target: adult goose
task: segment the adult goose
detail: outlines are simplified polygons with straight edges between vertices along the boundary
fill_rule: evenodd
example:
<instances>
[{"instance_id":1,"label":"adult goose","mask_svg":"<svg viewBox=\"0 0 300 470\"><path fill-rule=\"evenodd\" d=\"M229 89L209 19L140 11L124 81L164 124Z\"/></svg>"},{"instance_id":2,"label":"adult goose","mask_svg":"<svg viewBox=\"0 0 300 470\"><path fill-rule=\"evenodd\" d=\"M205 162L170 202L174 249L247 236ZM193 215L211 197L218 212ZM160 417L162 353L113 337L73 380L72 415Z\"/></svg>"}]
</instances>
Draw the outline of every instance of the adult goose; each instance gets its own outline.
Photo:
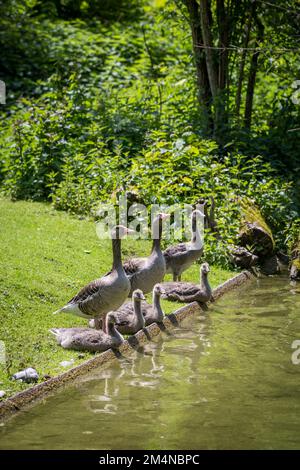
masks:
<instances>
[{"instance_id":1,"label":"adult goose","mask_svg":"<svg viewBox=\"0 0 300 470\"><path fill-rule=\"evenodd\" d=\"M132 303L128 302L122 305L119 309L114 312L114 314L116 321L115 325L118 331L123 334L134 334L145 326L145 321L144 317L142 313L141 304L145 298L142 291L138 289L135 289L132 295Z\"/></svg>"},{"instance_id":2,"label":"adult goose","mask_svg":"<svg viewBox=\"0 0 300 470\"><path fill-rule=\"evenodd\" d=\"M167 282L163 284L163 287L165 292L162 296L162 298L173 301L177 301L187 303L191 302L196 301L200 303L206 303L211 299L212 295L212 290L209 283L208 278L208 274L210 270L208 263L203 263L200 268L200 283L199 285L187 282Z\"/></svg>"},{"instance_id":3,"label":"adult goose","mask_svg":"<svg viewBox=\"0 0 300 470\"><path fill-rule=\"evenodd\" d=\"M142 308L142 313L145 319L146 326L147 326L155 322L160 323L162 322L164 317L164 313L161 307L160 301L161 295L165 293L164 288L160 284L156 284L153 289L153 300L151 305L143 301Z\"/></svg>"},{"instance_id":4,"label":"adult goose","mask_svg":"<svg viewBox=\"0 0 300 470\"><path fill-rule=\"evenodd\" d=\"M84 351L101 352L111 348L116 349L121 345L124 340L123 336L115 329L115 318L113 312L109 312L106 317L106 333L102 330L95 330L88 328L53 328L49 330L55 336L57 341L63 348Z\"/></svg>"},{"instance_id":5,"label":"adult goose","mask_svg":"<svg viewBox=\"0 0 300 470\"><path fill-rule=\"evenodd\" d=\"M181 243L177 245L167 248L163 253L165 259L166 265L166 273L171 273L173 276L173 281L181 281L181 274L191 266L194 262L200 258L203 253L203 242L201 238L197 221L200 217L204 217L204 214L198 210L194 210L191 216L192 234L191 241L186 243Z\"/></svg>"},{"instance_id":6,"label":"adult goose","mask_svg":"<svg viewBox=\"0 0 300 470\"><path fill-rule=\"evenodd\" d=\"M61 312L66 313L71 313L75 315L89 319L95 318L95 326L98 330L100 327L99 319L110 311L115 310L120 307L127 297L130 291L130 282L123 269L121 257L121 238L130 233L135 232L121 225L119 225L113 228L111 235L112 239L113 263L112 270L107 274L101 278L95 280L90 283L81 289L79 293L72 298L65 306L53 313ZM105 331L106 323L104 320L103 324Z\"/></svg>"},{"instance_id":7,"label":"adult goose","mask_svg":"<svg viewBox=\"0 0 300 470\"><path fill-rule=\"evenodd\" d=\"M165 260L160 247L162 234L162 225L163 221L170 216L169 214L159 213L155 218L153 222L152 229L153 244L150 256L146 258L132 258L123 264L124 270L130 281L131 286L129 296L131 296L134 290L139 289L144 293L151 292L155 284L161 282L164 278L166 267Z\"/></svg>"}]
</instances>

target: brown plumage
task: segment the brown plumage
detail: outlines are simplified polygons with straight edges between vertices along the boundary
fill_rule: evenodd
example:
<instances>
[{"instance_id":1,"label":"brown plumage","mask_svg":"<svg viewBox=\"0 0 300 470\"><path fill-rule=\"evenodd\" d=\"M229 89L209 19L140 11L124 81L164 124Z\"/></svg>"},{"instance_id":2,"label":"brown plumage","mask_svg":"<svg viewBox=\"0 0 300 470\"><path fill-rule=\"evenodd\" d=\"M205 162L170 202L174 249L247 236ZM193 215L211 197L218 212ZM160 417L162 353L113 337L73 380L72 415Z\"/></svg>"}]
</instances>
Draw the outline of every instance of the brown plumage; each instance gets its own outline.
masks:
<instances>
[{"instance_id":1,"label":"brown plumage","mask_svg":"<svg viewBox=\"0 0 300 470\"><path fill-rule=\"evenodd\" d=\"M94 318L96 327L100 328L98 320L101 316L106 315L109 311L114 310L121 306L124 301L127 297L130 290L130 283L123 269L121 257L121 239L125 234L134 232L122 226L116 226L112 232L113 266L111 272L98 279L93 281L84 287L63 307L55 313L63 312L70 313L89 319Z\"/></svg>"},{"instance_id":2,"label":"brown plumage","mask_svg":"<svg viewBox=\"0 0 300 470\"><path fill-rule=\"evenodd\" d=\"M122 336L115 328L115 319L113 311L106 316L106 329L107 333L101 330L93 330L89 328L54 328L50 329L50 332L55 335L57 341L63 348L84 351L101 352L111 348L116 349L121 345L124 340Z\"/></svg>"},{"instance_id":3,"label":"brown plumage","mask_svg":"<svg viewBox=\"0 0 300 470\"><path fill-rule=\"evenodd\" d=\"M134 334L145 326L145 320L142 313L141 306L142 301L145 300L143 293L141 290L138 289L133 292L132 297L132 302L127 302L122 305L119 309L114 312L114 314L116 321L115 325L118 331L123 334Z\"/></svg>"},{"instance_id":4,"label":"brown plumage","mask_svg":"<svg viewBox=\"0 0 300 470\"><path fill-rule=\"evenodd\" d=\"M169 217L169 214L159 213L154 220L152 228L153 236L153 242L150 256L146 258L133 258L123 263L124 270L130 281L131 286L129 296L131 296L134 290L139 289L144 293L147 293L151 291L156 283L162 282L164 277L166 268L163 254L162 254L160 246L162 234L162 224L163 220Z\"/></svg>"},{"instance_id":5,"label":"brown plumage","mask_svg":"<svg viewBox=\"0 0 300 470\"><path fill-rule=\"evenodd\" d=\"M208 281L209 266L208 263L202 263L200 270L200 283L199 285L187 282L167 282L162 285L165 292L162 296L163 298L171 301L175 301L187 303L191 302L196 301L200 303L204 303L208 302L211 298L212 294L212 290Z\"/></svg>"},{"instance_id":6,"label":"brown plumage","mask_svg":"<svg viewBox=\"0 0 300 470\"><path fill-rule=\"evenodd\" d=\"M192 237L190 242L186 243L181 243L177 245L172 246L166 249L163 253L165 259L166 265L166 273L171 273L173 276L173 281L181 281L181 274L186 270L197 260L202 256L203 252L203 244L197 224L197 217L204 217L204 214L198 210L193 210L191 219L192 223Z\"/></svg>"},{"instance_id":7,"label":"brown plumage","mask_svg":"<svg viewBox=\"0 0 300 470\"><path fill-rule=\"evenodd\" d=\"M147 326L155 322L160 323L162 322L164 317L164 313L161 307L160 301L161 295L165 292L161 284L156 284L153 289L152 305L145 302L142 303L142 313L145 319L145 324Z\"/></svg>"},{"instance_id":8,"label":"brown plumage","mask_svg":"<svg viewBox=\"0 0 300 470\"><path fill-rule=\"evenodd\" d=\"M142 328L151 324L155 322L159 323L163 321L164 315L161 307L160 300L161 295L165 292L161 284L156 284L153 289L153 294L152 296L153 300L152 304L148 304L146 301L142 301L140 307L139 304L136 308L136 314L134 308L134 293L133 296L133 301L131 302L129 301L123 304L118 311L119 312L121 311L127 323L135 316L136 327L134 327L135 332ZM90 320L89 325L91 328L95 328L94 320ZM140 309L144 319L144 322L140 315ZM120 325L123 320L120 319ZM142 292L138 290L134 292ZM122 332L125 333L125 331L121 329ZM132 327L130 333L131 333L133 328Z\"/></svg>"}]
</instances>

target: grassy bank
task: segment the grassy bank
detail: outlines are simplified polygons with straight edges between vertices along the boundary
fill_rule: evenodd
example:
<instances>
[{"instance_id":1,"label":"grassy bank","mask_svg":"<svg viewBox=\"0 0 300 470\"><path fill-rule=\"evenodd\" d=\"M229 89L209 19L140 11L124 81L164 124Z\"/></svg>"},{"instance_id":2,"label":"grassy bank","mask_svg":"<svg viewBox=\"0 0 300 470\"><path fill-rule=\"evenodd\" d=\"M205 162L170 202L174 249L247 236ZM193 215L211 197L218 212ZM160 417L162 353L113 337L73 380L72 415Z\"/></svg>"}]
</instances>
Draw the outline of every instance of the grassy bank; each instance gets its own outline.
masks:
<instances>
[{"instance_id":1,"label":"grassy bank","mask_svg":"<svg viewBox=\"0 0 300 470\"><path fill-rule=\"evenodd\" d=\"M28 386L10 380L11 374L30 366L36 368L40 376L40 380L45 380L45 376L53 376L67 369L59 364L63 361L72 361L71 367L89 358L91 354L67 351L58 346L48 330L52 327L66 327L86 324L85 320L66 315L53 316L52 312L61 306L75 294L84 284L106 272L111 265L111 249L109 240L99 240L96 235L95 226L92 221L76 218L65 213L53 210L50 205L26 202L13 202L0 198L0 310L1 314L0 339L5 342L6 354L6 367L0 365L0 390L5 390L7 396ZM123 242L123 256L144 255L149 252L150 241L136 241L128 239ZM213 267L211 273L211 282L214 287L232 276L232 272ZM184 274L184 279L197 281L198 277L198 269L196 265ZM163 304L166 314L179 306L165 301Z\"/></svg>"}]
</instances>

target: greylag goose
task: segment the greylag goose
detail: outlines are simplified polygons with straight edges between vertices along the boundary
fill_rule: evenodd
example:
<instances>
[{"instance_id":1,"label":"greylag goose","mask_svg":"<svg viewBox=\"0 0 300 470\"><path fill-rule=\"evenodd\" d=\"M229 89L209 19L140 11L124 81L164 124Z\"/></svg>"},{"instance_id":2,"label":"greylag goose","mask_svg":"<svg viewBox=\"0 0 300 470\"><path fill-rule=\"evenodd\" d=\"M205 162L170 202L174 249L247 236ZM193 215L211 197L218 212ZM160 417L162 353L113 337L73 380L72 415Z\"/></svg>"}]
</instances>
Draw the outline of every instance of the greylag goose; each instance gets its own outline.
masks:
<instances>
[{"instance_id":1,"label":"greylag goose","mask_svg":"<svg viewBox=\"0 0 300 470\"><path fill-rule=\"evenodd\" d=\"M205 216L200 210L194 210L191 217L192 225L192 234L191 241L186 243L181 243L177 245L167 248L163 253L165 259L166 265L166 273L173 273L173 281L181 281L181 274L191 266L194 262L200 258L203 253L203 242L201 238L197 222L197 218Z\"/></svg>"},{"instance_id":2,"label":"greylag goose","mask_svg":"<svg viewBox=\"0 0 300 470\"><path fill-rule=\"evenodd\" d=\"M169 214L159 213L153 221L152 230L153 241L151 255L147 258L133 258L124 263L123 266L126 274L131 284L131 288L129 294L130 297L135 289L140 289L144 293L151 292L155 284L161 282L164 278L166 266L165 265L165 260L160 247L162 234L162 224L163 220L169 217Z\"/></svg>"},{"instance_id":3,"label":"greylag goose","mask_svg":"<svg viewBox=\"0 0 300 470\"><path fill-rule=\"evenodd\" d=\"M133 292L133 302L126 302L117 312L123 312L125 317L127 315L129 316L125 318L131 318L130 316L134 314L136 308L136 317L137 327L136 331L155 322L159 323L163 321L164 315L160 303L160 298L164 291L160 284L156 284L153 289L153 301L152 305L144 301L141 304L141 308L142 314L144 318L144 322L140 315L140 309L138 297L135 297L135 293L142 292L138 290ZM94 320L90 320L89 325L91 328L95 328ZM134 306L134 302L136 302L136 307Z\"/></svg>"},{"instance_id":4,"label":"greylag goose","mask_svg":"<svg viewBox=\"0 0 300 470\"><path fill-rule=\"evenodd\" d=\"M111 348L116 349L120 346L124 339L120 333L115 328L115 318L113 312L109 312L106 317L106 333L101 330L93 330L89 328L54 328L50 329L50 332L55 335L57 341L63 348L84 351L101 352Z\"/></svg>"},{"instance_id":5,"label":"greylag goose","mask_svg":"<svg viewBox=\"0 0 300 470\"><path fill-rule=\"evenodd\" d=\"M163 284L163 288L165 292L162 296L162 298L173 301L177 301L187 303L191 302L196 301L200 303L204 303L208 302L211 298L212 294L212 290L209 283L208 278L208 274L210 270L208 263L203 263L200 268L200 285L195 284L187 282L167 282Z\"/></svg>"},{"instance_id":6,"label":"greylag goose","mask_svg":"<svg viewBox=\"0 0 300 470\"><path fill-rule=\"evenodd\" d=\"M155 322L159 323L163 321L164 315L160 302L161 295L165 292L163 287L159 284L156 284L153 289L153 301L152 305L151 305L147 303L143 302L142 307L142 312L145 319L145 322L146 326L147 326Z\"/></svg>"},{"instance_id":7,"label":"greylag goose","mask_svg":"<svg viewBox=\"0 0 300 470\"><path fill-rule=\"evenodd\" d=\"M123 269L121 257L121 238L130 233L134 233L134 231L118 224L111 232L112 240L113 262L112 270L101 278L95 280L90 283L81 289L79 293L72 298L65 306L53 313L61 313L70 313L88 319L95 318L95 327L99 329L100 327L99 317L104 316L110 311L119 308L128 296L130 289L130 282ZM103 321L104 329L107 323Z\"/></svg>"},{"instance_id":8,"label":"greylag goose","mask_svg":"<svg viewBox=\"0 0 300 470\"><path fill-rule=\"evenodd\" d=\"M145 321L144 317L142 313L141 304L145 298L141 290L138 289L133 292L132 297L132 303L128 302L122 305L119 309L114 312L114 315L116 320L115 325L118 331L123 334L134 334L145 326Z\"/></svg>"}]
</instances>

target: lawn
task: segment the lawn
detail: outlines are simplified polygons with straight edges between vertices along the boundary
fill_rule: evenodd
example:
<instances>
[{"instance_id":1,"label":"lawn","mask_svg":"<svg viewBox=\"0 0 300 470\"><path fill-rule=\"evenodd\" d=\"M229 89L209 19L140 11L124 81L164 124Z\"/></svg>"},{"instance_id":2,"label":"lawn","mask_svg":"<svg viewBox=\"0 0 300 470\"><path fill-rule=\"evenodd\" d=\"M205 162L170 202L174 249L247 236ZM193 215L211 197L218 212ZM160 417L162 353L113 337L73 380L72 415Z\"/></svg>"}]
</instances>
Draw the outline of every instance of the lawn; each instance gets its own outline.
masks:
<instances>
[{"instance_id":1,"label":"lawn","mask_svg":"<svg viewBox=\"0 0 300 470\"><path fill-rule=\"evenodd\" d=\"M53 376L67 369L59 364L63 361L73 361L68 367L76 365L90 357L91 353L81 353L65 350L58 346L48 329L52 327L66 327L86 324L85 320L64 314L53 316L52 312L64 304L86 283L104 274L111 266L112 257L110 240L98 240L93 221L72 216L64 212L55 211L49 204L23 201L13 202L6 199L0 199L0 309L1 313L0 340L4 341L6 353L6 365L0 365L0 389L6 392L5 397L28 386L11 380L12 374L27 367L36 368L42 381L49 376ZM148 255L151 245L151 241L137 241L128 239L123 241L123 258L133 255ZM210 278L213 288L233 276L232 272L212 267ZM183 279L198 282L199 268L196 264L184 274ZM163 302L164 311L168 313L178 308L178 304Z\"/></svg>"}]
</instances>

